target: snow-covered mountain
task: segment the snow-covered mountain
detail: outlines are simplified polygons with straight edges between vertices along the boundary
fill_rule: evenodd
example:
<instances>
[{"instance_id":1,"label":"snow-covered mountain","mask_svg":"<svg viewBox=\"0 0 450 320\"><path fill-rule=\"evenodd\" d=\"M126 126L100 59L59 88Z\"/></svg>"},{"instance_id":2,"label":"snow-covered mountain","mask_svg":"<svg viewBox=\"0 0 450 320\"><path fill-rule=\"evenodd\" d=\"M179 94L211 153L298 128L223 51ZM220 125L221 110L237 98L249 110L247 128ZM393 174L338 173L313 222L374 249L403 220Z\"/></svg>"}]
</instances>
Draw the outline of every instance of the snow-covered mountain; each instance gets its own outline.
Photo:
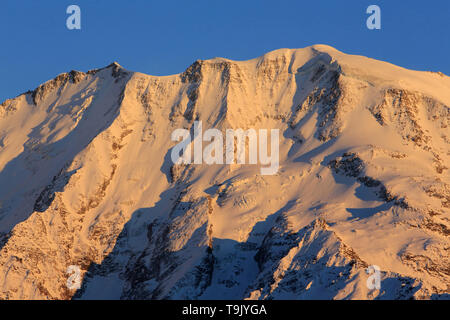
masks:
<instances>
[{"instance_id":1,"label":"snow-covered mountain","mask_svg":"<svg viewBox=\"0 0 450 320\"><path fill-rule=\"evenodd\" d=\"M62 74L31 91L4 102L0 107L0 299L368 299L449 298L450 287L450 78L440 73L412 71L364 57L344 54L328 46L317 45L302 49L280 49L248 61L233 61L221 58L197 61L181 74L159 77L129 71L114 63L103 69ZM259 165L242 164L222 165L193 164L173 165L170 150L178 143L171 140L171 133L178 128L192 129L195 120L201 120L204 128L280 129L279 170L275 175L261 175ZM382 289L368 289L366 268L372 265L380 266ZM80 266L82 284L79 290L67 288L69 265Z\"/></svg>"}]
</instances>

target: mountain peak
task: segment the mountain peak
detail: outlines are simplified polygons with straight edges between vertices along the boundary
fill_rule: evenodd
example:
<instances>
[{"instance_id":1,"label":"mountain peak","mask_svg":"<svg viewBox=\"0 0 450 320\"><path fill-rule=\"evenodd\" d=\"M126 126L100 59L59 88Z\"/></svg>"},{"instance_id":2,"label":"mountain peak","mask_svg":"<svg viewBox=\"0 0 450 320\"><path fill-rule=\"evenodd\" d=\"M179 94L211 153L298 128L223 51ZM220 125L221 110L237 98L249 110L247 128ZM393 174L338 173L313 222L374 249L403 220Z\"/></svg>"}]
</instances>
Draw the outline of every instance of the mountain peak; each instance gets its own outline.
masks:
<instances>
[{"instance_id":1,"label":"mountain peak","mask_svg":"<svg viewBox=\"0 0 450 320\"><path fill-rule=\"evenodd\" d=\"M118 68L123 68L118 62L114 61L113 62L109 64L106 68L111 68L109 67Z\"/></svg>"}]
</instances>

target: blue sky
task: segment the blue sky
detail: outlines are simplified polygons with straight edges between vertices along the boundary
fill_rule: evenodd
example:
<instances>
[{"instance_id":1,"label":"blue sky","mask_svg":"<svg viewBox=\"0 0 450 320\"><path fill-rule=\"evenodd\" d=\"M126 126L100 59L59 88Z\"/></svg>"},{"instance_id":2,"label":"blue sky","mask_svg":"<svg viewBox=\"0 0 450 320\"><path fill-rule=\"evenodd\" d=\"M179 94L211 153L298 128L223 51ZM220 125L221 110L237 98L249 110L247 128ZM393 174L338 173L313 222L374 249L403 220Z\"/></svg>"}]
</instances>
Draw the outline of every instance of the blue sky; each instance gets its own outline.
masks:
<instances>
[{"instance_id":1,"label":"blue sky","mask_svg":"<svg viewBox=\"0 0 450 320\"><path fill-rule=\"evenodd\" d=\"M172 1L130 0L124 1L102 0L0 0L0 102L31 89L60 73L74 69L84 71L105 66L116 60L125 68L154 75L164 75L182 72L196 59L206 59L219 56L239 60L250 59L277 48L299 48L320 43L330 45L346 53L359 54L390 62L405 67L418 70L441 71L450 75L450 1L444 0L381 1L377 0L317 0L313 1L291 0L234 0L220 1L210 0ZM375 3L381 7L382 30L371 30L366 29L366 7ZM66 25L66 9L72 3L81 7L81 30L67 30Z\"/></svg>"}]
</instances>

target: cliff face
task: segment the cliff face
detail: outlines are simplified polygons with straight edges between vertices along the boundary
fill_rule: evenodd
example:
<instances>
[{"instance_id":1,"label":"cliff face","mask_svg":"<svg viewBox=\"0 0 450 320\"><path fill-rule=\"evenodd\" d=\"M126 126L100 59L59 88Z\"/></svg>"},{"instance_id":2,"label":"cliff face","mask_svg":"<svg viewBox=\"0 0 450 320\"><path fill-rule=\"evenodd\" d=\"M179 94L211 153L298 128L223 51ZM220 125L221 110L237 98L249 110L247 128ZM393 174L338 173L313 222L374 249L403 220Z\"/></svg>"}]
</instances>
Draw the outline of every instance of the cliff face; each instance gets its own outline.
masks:
<instances>
[{"instance_id":1,"label":"cliff face","mask_svg":"<svg viewBox=\"0 0 450 320\"><path fill-rule=\"evenodd\" d=\"M0 299L68 299L72 298L153 299L301 299L444 298L450 294L450 180L448 167L450 163L450 78L438 73L409 71L380 61L344 54L332 48L320 45L302 49L280 49L253 60L238 62L220 58L196 62L180 75L157 77L126 70L117 64L85 73L75 71L60 75L32 91L4 102L0 107ZM260 165L238 164L225 165L189 164L173 165L170 150L178 143L171 140L172 131L179 128L193 130L195 120L202 121L203 129L280 129L279 169L275 175L260 175ZM381 271L381 290L368 290L366 268L371 265L379 266ZM67 268L71 265L80 266L81 289L67 288Z\"/></svg>"}]
</instances>

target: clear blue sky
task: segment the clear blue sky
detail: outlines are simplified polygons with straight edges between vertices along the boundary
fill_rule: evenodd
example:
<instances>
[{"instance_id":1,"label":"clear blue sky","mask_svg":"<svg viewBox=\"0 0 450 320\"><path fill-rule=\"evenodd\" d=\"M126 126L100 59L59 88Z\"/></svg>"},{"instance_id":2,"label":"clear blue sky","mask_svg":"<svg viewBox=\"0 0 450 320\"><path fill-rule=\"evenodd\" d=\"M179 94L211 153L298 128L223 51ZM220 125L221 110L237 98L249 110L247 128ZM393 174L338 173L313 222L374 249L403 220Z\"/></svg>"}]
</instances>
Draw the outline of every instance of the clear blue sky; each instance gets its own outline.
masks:
<instances>
[{"instance_id":1,"label":"clear blue sky","mask_svg":"<svg viewBox=\"0 0 450 320\"><path fill-rule=\"evenodd\" d=\"M313 1L291 0L229 0L225 1L207 0L183 0L175 1L129 0L125 1L103 0L0 0L0 101L13 97L38 85L60 73L74 69L84 71L105 66L113 61L117 61L125 68L154 75L164 75L182 72L196 59L206 59L218 56L239 60L250 59L277 48L298 48L320 43L330 45L346 53L359 54L390 62L410 69L440 71L450 75L450 0L412 0L408 1L386 0L317 0ZM366 28L366 8L371 4L380 5L382 12L382 29L371 31ZM82 29L69 31L66 27L66 7L71 4L80 5Z\"/></svg>"}]
</instances>

